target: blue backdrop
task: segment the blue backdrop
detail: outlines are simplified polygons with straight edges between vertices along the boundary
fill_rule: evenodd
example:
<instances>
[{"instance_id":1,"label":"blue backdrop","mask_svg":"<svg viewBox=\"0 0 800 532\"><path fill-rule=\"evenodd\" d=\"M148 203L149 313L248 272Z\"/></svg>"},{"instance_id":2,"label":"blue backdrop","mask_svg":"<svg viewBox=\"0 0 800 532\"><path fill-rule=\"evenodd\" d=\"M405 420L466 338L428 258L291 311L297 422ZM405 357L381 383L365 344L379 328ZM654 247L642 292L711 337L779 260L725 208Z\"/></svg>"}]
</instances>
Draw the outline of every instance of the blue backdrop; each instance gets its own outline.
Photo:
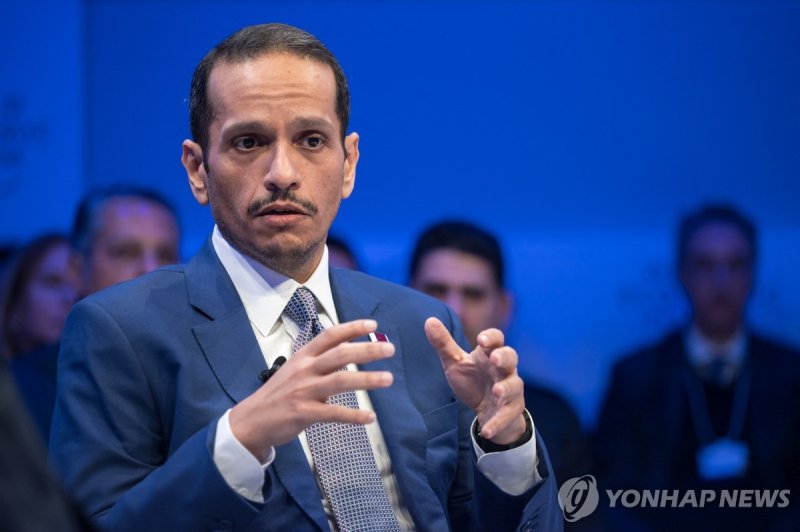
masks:
<instances>
[{"instance_id":1,"label":"blue backdrop","mask_svg":"<svg viewBox=\"0 0 800 532\"><path fill-rule=\"evenodd\" d=\"M775 1L685 2L677 1L441 2L274 2L69 0L34 9L20 0L10 0L0 6L3 53L0 86L0 234L5 240L24 239L46 228L67 228L77 199L90 186L132 181L157 188L178 205L185 233L184 252L188 257L203 241L212 226L209 212L193 203L179 159L181 142L188 134L186 96L192 69L209 48L242 25L270 21L290 22L312 32L329 45L349 75L352 92L352 130L361 133L361 158L355 194L344 203L334 229L352 241L370 273L405 283L407 257L415 235L430 222L449 216L473 219L499 233L506 249L518 309L510 336L521 351L523 370L561 389L590 424L611 363L618 356L681 320L686 312L671 272L673 230L680 214L708 199L732 200L755 218L763 232L762 260L751 320L775 335L800 343L800 148L800 3Z\"/></svg>"}]
</instances>

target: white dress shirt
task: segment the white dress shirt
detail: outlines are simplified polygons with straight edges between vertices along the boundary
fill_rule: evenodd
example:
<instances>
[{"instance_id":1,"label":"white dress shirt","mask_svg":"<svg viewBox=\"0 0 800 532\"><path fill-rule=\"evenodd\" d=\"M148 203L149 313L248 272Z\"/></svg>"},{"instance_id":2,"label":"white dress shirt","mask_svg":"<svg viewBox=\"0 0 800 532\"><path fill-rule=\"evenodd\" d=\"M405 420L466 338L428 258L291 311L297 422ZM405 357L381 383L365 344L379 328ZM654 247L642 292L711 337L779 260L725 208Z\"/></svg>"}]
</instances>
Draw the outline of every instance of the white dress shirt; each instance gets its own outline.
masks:
<instances>
[{"instance_id":1,"label":"white dress shirt","mask_svg":"<svg viewBox=\"0 0 800 532\"><path fill-rule=\"evenodd\" d=\"M705 336L693 323L685 334L685 349L690 363L700 374L716 359L721 359L725 362L721 382L727 385L733 382L737 377L745 361L747 344L745 332L740 328L728 341L721 343L717 343Z\"/></svg>"},{"instance_id":2,"label":"white dress shirt","mask_svg":"<svg viewBox=\"0 0 800 532\"><path fill-rule=\"evenodd\" d=\"M290 357L293 341L299 331L298 325L283 315L283 311L300 283L268 268L233 248L215 227L212 236L212 245L231 279L244 306L267 366L271 367L278 356ZM275 448L271 449L266 462L262 464L235 438L230 427L228 410L219 420L214 444L213 459L224 479L240 495L254 502L263 503L264 472L275 460ZM498 453L485 453L473 442L478 459L478 468L502 490L513 495L521 494L541 479L536 468L538 461L534 437L526 444L512 450ZM402 530L414 530L413 521L401 497L378 421L365 426L381 478ZM310 277L303 285L314 294L321 324L327 328L339 322L332 295L328 273L328 252L326 248L319 264ZM363 390L355 390L360 409L373 410L368 394ZM307 444L305 432L300 432L299 438L310 466L313 471L313 459ZM330 506L323 496L323 506L330 520ZM356 372L356 366L351 364L347 368Z\"/></svg>"}]
</instances>

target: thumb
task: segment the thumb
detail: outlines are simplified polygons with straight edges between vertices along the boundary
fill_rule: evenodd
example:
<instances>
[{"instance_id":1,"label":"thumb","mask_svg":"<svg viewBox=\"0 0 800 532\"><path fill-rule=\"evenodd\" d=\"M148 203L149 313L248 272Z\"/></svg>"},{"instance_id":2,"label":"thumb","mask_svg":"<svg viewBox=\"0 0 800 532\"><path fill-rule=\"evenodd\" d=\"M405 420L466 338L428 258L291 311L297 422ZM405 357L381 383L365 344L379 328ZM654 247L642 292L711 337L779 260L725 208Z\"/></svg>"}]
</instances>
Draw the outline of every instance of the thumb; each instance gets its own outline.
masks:
<instances>
[{"instance_id":1,"label":"thumb","mask_svg":"<svg viewBox=\"0 0 800 532\"><path fill-rule=\"evenodd\" d=\"M451 363L456 363L463 359L465 353L453 338L452 336L440 320L434 317L430 317L426 321L424 325L425 334L431 346L437 351L444 366L446 369Z\"/></svg>"}]
</instances>

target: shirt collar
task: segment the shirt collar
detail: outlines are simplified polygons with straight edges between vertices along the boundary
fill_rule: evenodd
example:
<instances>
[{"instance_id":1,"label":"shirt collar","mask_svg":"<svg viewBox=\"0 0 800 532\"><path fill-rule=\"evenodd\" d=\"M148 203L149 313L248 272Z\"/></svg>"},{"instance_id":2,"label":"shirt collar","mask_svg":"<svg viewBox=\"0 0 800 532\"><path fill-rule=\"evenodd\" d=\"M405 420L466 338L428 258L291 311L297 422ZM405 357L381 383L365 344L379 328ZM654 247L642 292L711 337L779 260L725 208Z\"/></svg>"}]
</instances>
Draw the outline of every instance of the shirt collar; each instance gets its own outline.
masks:
<instances>
[{"instance_id":1,"label":"shirt collar","mask_svg":"<svg viewBox=\"0 0 800 532\"><path fill-rule=\"evenodd\" d=\"M235 249L222 235L215 224L212 236L212 245L234 285L252 324L265 336L277 325L285 308L298 286L305 286L314 294L320 314L326 314L333 324L339 323L335 309L328 272L328 251L326 246L320 261L308 280L302 285L295 280L273 270Z\"/></svg>"},{"instance_id":2,"label":"shirt collar","mask_svg":"<svg viewBox=\"0 0 800 532\"><path fill-rule=\"evenodd\" d=\"M723 357L730 364L735 367L740 367L746 354L746 335L743 329L739 329L732 338L723 343L716 343L707 337L693 324L688 330L685 336L686 351L690 362L694 367L702 367L708 365L716 358Z\"/></svg>"}]
</instances>

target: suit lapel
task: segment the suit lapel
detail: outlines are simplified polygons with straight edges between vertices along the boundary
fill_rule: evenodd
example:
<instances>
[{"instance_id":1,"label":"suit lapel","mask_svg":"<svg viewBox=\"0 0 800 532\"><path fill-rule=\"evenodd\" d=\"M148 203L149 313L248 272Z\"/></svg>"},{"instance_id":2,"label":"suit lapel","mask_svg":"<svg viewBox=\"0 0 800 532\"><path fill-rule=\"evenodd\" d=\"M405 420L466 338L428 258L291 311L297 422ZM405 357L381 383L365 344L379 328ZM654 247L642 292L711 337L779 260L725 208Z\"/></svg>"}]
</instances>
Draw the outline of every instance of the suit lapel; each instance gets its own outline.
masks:
<instances>
[{"instance_id":1,"label":"suit lapel","mask_svg":"<svg viewBox=\"0 0 800 532\"><path fill-rule=\"evenodd\" d=\"M652 390L654 411L642 413L648 417L649 437L652 449L658 449L658 456L668 456L674 453L685 435L683 427L687 401L686 394L685 372L687 368L686 356L681 333L677 332L665 340L657 349L653 370L658 386ZM662 487L670 485L674 472L669 466L670 460L657 459L656 455L650 463L651 481L654 486Z\"/></svg>"},{"instance_id":2,"label":"suit lapel","mask_svg":"<svg viewBox=\"0 0 800 532\"><path fill-rule=\"evenodd\" d=\"M276 449L276 456L273 465L277 477L297 504L318 526L322 530L328 530L329 526L325 512L321 503L322 497L321 492L314 476L310 469L307 459L299 439L295 438L290 443L283 445Z\"/></svg>"},{"instance_id":3,"label":"suit lapel","mask_svg":"<svg viewBox=\"0 0 800 532\"><path fill-rule=\"evenodd\" d=\"M368 391L391 461L392 469L403 501L412 516L444 516L442 508L427 478L426 447L428 435L424 419L415 407L408 390L404 360L404 348L400 330L381 310L380 301L355 281L352 273L332 270L331 277L331 286L340 322L369 318L378 321L378 331L384 333L395 346L395 356L365 364L361 368L368 371L390 371L394 377L392 387Z\"/></svg>"},{"instance_id":4,"label":"suit lapel","mask_svg":"<svg viewBox=\"0 0 800 532\"><path fill-rule=\"evenodd\" d=\"M185 271L190 302L195 309L211 319L193 328L194 334L212 371L226 394L237 404L256 391L261 384L258 375L267 368L244 307L231 280L215 253L209 239L199 253L188 263ZM327 520L320 502L321 496L299 441L296 439L276 450L276 458L273 466L279 481L304 512L323 530L327 530Z\"/></svg>"},{"instance_id":5,"label":"suit lapel","mask_svg":"<svg viewBox=\"0 0 800 532\"><path fill-rule=\"evenodd\" d=\"M774 436L776 432L783 432L787 427L789 418L782 412L778 415L773 405L786 403L780 395L781 386L775 387L775 377L783 368L769 366L769 354L759 339L750 334L748 344L746 364L750 366L751 376L748 402L742 439L751 441L750 449L751 453L750 460L751 467L758 463L759 473L766 478L775 479L775 471L780 471L782 456L779 443L780 439ZM775 484L779 481L769 480Z\"/></svg>"},{"instance_id":6,"label":"suit lapel","mask_svg":"<svg viewBox=\"0 0 800 532\"><path fill-rule=\"evenodd\" d=\"M195 309L209 317L209 321L194 327L193 332L214 374L227 395L235 402L239 402L256 390L260 384L258 375L266 366L245 310L232 282L215 253L209 239L199 253L188 263L185 271L190 303Z\"/></svg>"}]
</instances>

